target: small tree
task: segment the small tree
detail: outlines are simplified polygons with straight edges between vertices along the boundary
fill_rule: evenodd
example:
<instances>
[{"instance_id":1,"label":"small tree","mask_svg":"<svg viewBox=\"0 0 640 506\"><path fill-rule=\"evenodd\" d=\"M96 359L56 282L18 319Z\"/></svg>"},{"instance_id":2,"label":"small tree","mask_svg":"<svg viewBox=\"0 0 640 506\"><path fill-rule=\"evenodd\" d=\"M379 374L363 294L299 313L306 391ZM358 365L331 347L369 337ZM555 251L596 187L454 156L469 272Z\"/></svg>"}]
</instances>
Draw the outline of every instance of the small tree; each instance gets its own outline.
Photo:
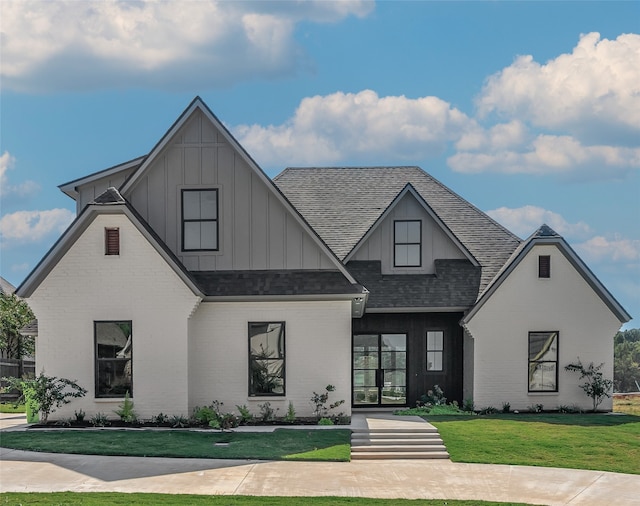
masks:
<instances>
[{"instance_id":1,"label":"small tree","mask_svg":"<svg viewBox=\"0 0 640 506\"><path fill-rule=\"evenodd\" d=\"M35 342L33 337L22 336L19 331L36 318L27 303L13 294L0 293L0 350L6 358L21 359L26 355L32 355L35 351Z\"/></svg>"},{"instance_id":2,"label":"small tree","mask_svg":"<svg viewBox=\"0 0 640 506\"><path fill-rule=\"evenodd\" d=\"M17 389L21 394L18 402L24 401L25 391L30 391L30 398L38 404L40 412L42 416L42 422L46 423L50 414L63 405L71 402L71 399L83 397L88 391L81 387L74 381L64 378L50 377L41 372L39 376L34 379L6 378L1 378L7 382L6 390Z\"/></svg>"},{"instance_id":3,"label":"small tree","mask_svg":"<svg viewBox=\"0 0 640 506\"><path fill-rule=\"evenodd\" d=\"M319 394L314 391L311 399L311 403L314 407L314 412L318 420L328 415L329 410L333 410L345 402L344 400L340 400L330 404L328 407L327 404L329 397L330 392L334 392L336 387L330 384L325 387L325 393Z\"/></svg>"},{"instance_id":4,"label":"small tree","mask_svg":"<svg viewBox=\"0 0 640 506\"><path fill-rule=\"evenodd\" d=\"M580 373L580 379L586 378L586 382L579 386L584 390L586 395L592 399L593 403L593 411L595 412L606 396L610 397L609 393L613 385L613 381L604 377L600 369L604 366L604 362L595 367L592 361L586 369L579 358L577 363L570 364L565 367L565 370Z\"/></svg>"}]
</instances>

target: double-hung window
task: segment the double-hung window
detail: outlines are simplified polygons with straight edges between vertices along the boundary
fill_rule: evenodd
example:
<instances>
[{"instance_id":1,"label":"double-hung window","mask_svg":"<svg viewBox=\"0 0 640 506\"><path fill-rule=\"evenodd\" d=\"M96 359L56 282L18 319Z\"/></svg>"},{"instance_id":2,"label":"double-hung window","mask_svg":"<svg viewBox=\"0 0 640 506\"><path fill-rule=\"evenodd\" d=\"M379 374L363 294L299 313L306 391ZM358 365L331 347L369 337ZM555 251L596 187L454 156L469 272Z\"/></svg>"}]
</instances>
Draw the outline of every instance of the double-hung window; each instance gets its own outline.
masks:
<instances>
[{"instance_id":1,"label":"double-hung window","mask_svg":"<svg viewBox=\"0 0 640 506\"><path fill-rule=\"evenodd\" d=\"M249 322L249 396L285 396L285 322Z\"/></svg>"},{"instance_id":2,"label":"double-hung window","mask_svg":"<svg viewBox=\"0 0 640 506\"><path fill-rule=\"evenodd\" d=\"M127 391L133 397L132 368L132 321L95 321L94 326L95 356L95 397L124 397Z\"/></svg>"},{"instance_id":3,"label":"double-hung window","mask_svg":"<svg viewBox=\"0 0 640 506\"><path fill-rule=\"evenodd\" d=\"M394 222L394 267L421 267L421 220L398 220Z\"/></svg>"},{"instance_id":4,"label":"double-hung window","mask_svg":"<svg viewBox=\"0 0 640 506\"><path fill-rule=\"evenodd\" d=\"M528 343L528 388L529 392L558 392L558 331L550 331L548 332L529 332Z\"/></svg>"},{"instance_id":5,"label":"double-hung window","mask_svg":"<svg viewBox=\"0 0 640 506\"><path fill-rule=\"evenodd\" d=\"M219 249L218 232L218 189L197 190L185 189L182 193L182 251L215 251Z\"/></svg>"}]
</instances>

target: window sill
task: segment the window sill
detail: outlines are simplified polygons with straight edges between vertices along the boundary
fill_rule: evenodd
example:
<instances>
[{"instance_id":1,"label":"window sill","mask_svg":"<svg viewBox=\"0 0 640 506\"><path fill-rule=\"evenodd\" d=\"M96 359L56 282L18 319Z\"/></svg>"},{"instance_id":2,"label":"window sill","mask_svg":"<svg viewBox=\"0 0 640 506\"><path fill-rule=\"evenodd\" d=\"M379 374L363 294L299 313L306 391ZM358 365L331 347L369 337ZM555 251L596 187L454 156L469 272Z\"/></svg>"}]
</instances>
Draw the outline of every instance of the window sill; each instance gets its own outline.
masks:
<instances>
[{"instance_id":1,"label":"window sill","mask_svg":"<svg viewBox=\"0 0 640 506\"><path fill-rule=\"evenodd\" d=\"M559 394L559 392L555 391L557 392L528 392L527 396L558 396Z\"/></svg>"},{"instance_id":2,"label":"window sill","mask_svg":"<svg viewBox=\"0 0 640 506\"><path fill-rule=\"evenodd\" d=\"M260 402L267 401L284 401L286 400L286 396L252 396L254 397L249 397L248 396L247 401L251 402L254 401Z\"/></svg>"},{"instance_id":3,"label":"window sill","mask_svg":"<svg viewBox=\"0 0 640 506\"><path fill-rule=\"evenodd\" d=\"M106 398L100 397L102 398L94 398L94 402L99 403L121 403L125 401L125 397L121 397L115 398L117 397L111 398ZM132 398L134 397L129 397L130 400L134 399Z\"/></svg>"}]
</instances>

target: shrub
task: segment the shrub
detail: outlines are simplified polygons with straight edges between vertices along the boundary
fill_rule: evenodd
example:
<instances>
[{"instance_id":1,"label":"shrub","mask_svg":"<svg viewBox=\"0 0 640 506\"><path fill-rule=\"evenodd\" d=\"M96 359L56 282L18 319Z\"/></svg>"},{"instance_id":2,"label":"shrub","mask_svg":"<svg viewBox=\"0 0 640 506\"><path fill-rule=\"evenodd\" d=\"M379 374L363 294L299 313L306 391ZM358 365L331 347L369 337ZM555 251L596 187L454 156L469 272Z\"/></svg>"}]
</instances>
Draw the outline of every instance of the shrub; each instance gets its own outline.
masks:
<instances>
[{"instance_id":1,"label":"shrub","mask_svg":"<svg viewBox=\"0 0 640 506\"><path fill-rule=\"evenodd\" d=\"M327 406L330 393L335 391L335 386L330 384L325 387L325 393L319 394L314 391L310 401L314 408L313 410L315 415L318 420L328 415L329 411L334 409L341 405L346 401L340 400L330 404Z\"/></svg>"},{"instance_id":2,"label":"shrub","mask_svg":"<svg viewBox=\"0 0 640 506\"><path fill-rule=\"evenodd\" d=\"M271 406L270 402L267 401L262 404L258 405L260 412L260 419L264 422L268 422L274 419L278 408L274 410Z\"/></svg>"},{"instance_id":3,"label":"shrub","mask_svg":"<svg viewBox=\"0 0 640 506\"><path fill-rule=\"evenodd\" d=\"M240 422L237 416L232 413L224 413L219 420L219 424L221 429L226 430L233 428L238 427Z\"/></svg>"},{"instance_id":4,"label":"shrub","mask_svg":"<svg viewBox=\"0 0 640 506\"><path fill-rule=\"evenodd\" d=\"M218 416L216 412L213 407L209 406L196 406L193 411L192 418L194 422L200 425L210 425L211 421L218 420Z\"/></svg>"},{"instance_id":5,"label":"shrub","mask_svg":"<svg viewBox=\"0 0 640 506\"><path fill-rule=\"evenodd\" d=\"M417 403L417 407L424 406L428 407L440 405L445 405L447 400L442 389L438 385L434 385L433 389L428 390L427 393L422 395Z\"/></svg>"},{"instance_id":6,"label":"shrub","mask_svg":"<svg viewBox=\"0 0 640 506\"><path fill-rule=\"evenodd\" d=\"M613 385L613 381L605 378L600 370L604 366L604 362L595 367L592 361L587 368L584 367L579 358L577 363L570 364L565 367L565 370L580 373L580 380L586 377L586 382L580 386L588 397L592 398L593 408L593 412L597 411L597 407L601 404L605 397L610 397L609 393Z\"/></svg>"},{"instance_id":7,"label":"shrub","mask_svg":"<svg viewBox=\"0 0 640 506\"><path fill-rule=\"evenodd\" d=\"M126 391L124 401L120 404L119 409L114 411L120 418L120 420L126 423L137 423L138 419L137 415L134 410L134 402L130 398L129 391Z\"/></svg>"},{"instance_id":8,"label":"shrub","mask_svg":"<svg viewBox=\"0 0 640 506\"><path fill-rule=\"evenodd\" d=\"M469 398L463 401L463 405L462 410L466 412L471 412L475 411L475 407L473 399Z\"/></svg>"},{"instance_id":9,"label":"shrub","mask_svg":"<svg viewBox=\"0 0 640 506\"><path fill-rule=\"evenodd\" d=\"M169 422L172 428L185 428L189 426L189 419L182 415L174 415L170 418Z\"/></svg>"},{"instance_id":10,"label":"shrub","mask_svg":"<svg viewBox=\"0 0 640 506\"><path fill-rule=\"evenodd\" d=\"M81 409L78 411L74 411L74 415L77 422L83 422L86 415L86 413Z\"/></svg>"},{"instance_id":11,"label":"shrub","mask_svg":"<svg viewBox=\"0 0 640 506\"><path fill-rule=\"evenodd\" d=\"M318 420L318 425L329 426L335 425L332 419L325 417L323 417Z\"/></svg>"},{"instance_id":12,"label":"shrub","mask_svg":"<svg viewBox=\"0 0 640 506\"><path fill-rule=\"evenodd\" d=\"M285 416L285 421L289 423L293 423L296 419L296 414L294 406L292 402L293 401L289 401L288 408L287 412Z\"/></svg>"},{"instance_id":13,"label":"shrub","mask_svg":"<svg viewBox=\"0 0 640 506\"><path fill-rule=\"evenodd\" d=\"M169 417L161 412L157 415L152 416L150 421L154 424L159 425L163 425L169 422Z\"/></svg>"},{"instance_id":14,"label":"shrub","mask_svg":"<svg viewBox=\"0 0 640 506\"><path fill-rule=\"evenodd\" d=\"M240 414L240 420L242 424L245 424L250 422L253 420L254 416L251 412L250 414L249 408L245 405L239 406L241 405L235 405L238 410Z\"/></svg>"},{"instance_id":15,"label":"shrub","mask_svg":"<svg viewBox=\"0 0 640 506\"><path fill-rule=\"evenodd\" d=\"M511 411L511 407L509 402L503 402L502 405L502 413L510 413Z\"/></svg>"},{"instance_id":16,"label":"shrub","mask_svg":"<svg viewBox=\"0 0 640 506\"><path fill-rule=\"evenodd\" d=\"M479 412L480 415L483 415L494 414L498 412L497 408L496 408L493 406L487 406L489 407L482 408Z\"/></svg>"},{"instance_id":17,"label":"shrub","mask_svg":"<svg viewBox=\"0 0 640 506\"><path fill-rule=\"evenodd\" d=\"M104 427L110 425L110 423L105 414L101 413L97 413L91 417L90 420L90 424L95 427Z\"/></svg>"},{"instance_id":18,"label":"shrub","mask_svg":"<svg viewBox=\"0 0 640 506\"><path fill-rule=\"evenodd\" d=\"M544 408L543 405L544 404L533 404L528 407L528 411L534 413L542 413Z\"/></svg>"},{"instance_id":19,"label":"shrub","mask_svg":"<svg viewBox=\"0 0 640 506\"><path fill-rule=\"evenodd\" d=\"M63 405L67 404L74 398L79 398L84 396L88 391L81 387L74 381L64 378L51 377L47 376L42 372L39 376L34 379L8 378L1 378L7 382L7 387L3 390L11 390L16 389L22 394L16 403L25 399L25 389L29 392L29 396L32 401L37 403L39 411L42 415L42 422L46 423L50 414Z\"/></svg>"}]
</instances>

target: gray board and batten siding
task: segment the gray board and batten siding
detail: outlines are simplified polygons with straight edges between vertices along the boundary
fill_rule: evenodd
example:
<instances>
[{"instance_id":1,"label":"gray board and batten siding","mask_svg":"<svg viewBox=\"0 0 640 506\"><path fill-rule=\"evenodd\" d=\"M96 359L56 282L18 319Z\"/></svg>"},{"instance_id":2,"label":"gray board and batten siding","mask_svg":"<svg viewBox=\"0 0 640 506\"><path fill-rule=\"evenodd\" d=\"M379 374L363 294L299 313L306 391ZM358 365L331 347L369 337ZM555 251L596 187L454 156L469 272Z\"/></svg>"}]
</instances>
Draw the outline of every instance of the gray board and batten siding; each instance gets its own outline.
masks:
<instances>
[{"instance_id":1,"label":"gray board and batten siding","mask_svg":"<svg viewBox=\"0 0 640 506\"><path fill-rule=\"evenodd\" d=\"M200 110L195 110L155 158L147 169L124 195L168 247L190 271L212 271L285 269L336 270L336 265L284 206L275 194L275 189L269 188L216 127ZM218 214L219 242L217 251L182 251L181 239L181 191L191 189L218 189ZM94 199L99 188L108 187L107 180L97 179L82 190L81 201ZM124 175L116 183L109 186L123 187Z\"/></svg>"},{"instance_id":2,"label":"gray board and batten siding","mask_svg":"<svg viewBox=\"0 0 640 506\"><path fill-rule=\"evenodd\" d=\"M435 259L466 259L465 255L426 211L411 193L407 193L401 198L367 238L349 258L353 261L381 261L381 274L435 274ZM421 224L421 267L394 267L394 224L395 220L419 220Z\"/></svg>"}]
</instances>

